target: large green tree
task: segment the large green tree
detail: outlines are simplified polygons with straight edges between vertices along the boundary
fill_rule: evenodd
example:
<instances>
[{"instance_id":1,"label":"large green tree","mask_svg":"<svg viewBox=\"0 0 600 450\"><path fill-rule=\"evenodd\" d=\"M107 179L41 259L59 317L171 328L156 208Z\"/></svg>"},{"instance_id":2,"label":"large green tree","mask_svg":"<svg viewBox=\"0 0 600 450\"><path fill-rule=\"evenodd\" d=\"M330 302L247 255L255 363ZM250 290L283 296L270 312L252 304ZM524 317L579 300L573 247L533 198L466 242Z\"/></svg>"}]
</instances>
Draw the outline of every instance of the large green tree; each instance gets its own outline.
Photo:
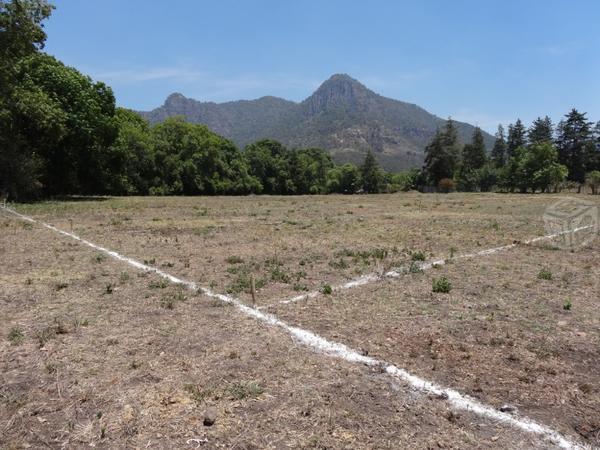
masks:
<instances>
[{"instance_id":1,"label":"large green tree","mask_svg":"<svg viewBox=\"0 0 600 450\"><path fill-rule=\"evenodd\" d=\"M504 187L510 190L517 189L521 192L526 192L530 189L533 193L538 190L545 192L552 188L556 188L566 177L568 173L567 167L559 163L557 149L552 143L547 141L525 147L525 146L518 147L513 153L502 173L502 183Z\"/></svg>"},{"instance_id":2,"label":"large green tree","mask_svg":"<svg viewBox=\"0 0 600 450\"><path fill-rule=\"evenodd\" d=\"M478 171L487 163L487 157L483 134L480 128L476 127L473 133L471 142L464 145L462 152L462 156L458 176L458 186L460 190L464 190L471 191L477 189Z\"/></svg>"},{"instance_id":3,"label":"large green tree","mask_svg":"<svg viewBox=\"0 0 600 450\"><path fill-rule=\"evenodd\" d=\"M363 191L367 193L378 193L382 191L383 174L372 152L369 150L366 155L363 163L361 167L361 175Z\"/></svg>"},{"instance_id":4,"label":"large green tree","mask_svg":"<svg viewBox=\"0 0 600 450\"><path fill-rule=\"evenodd\" d=\"M327 173L334 165L330 155L326 151L316 148L292 150L289 159L289 168L295 194L315 194L326 193Z\"/></svg>"},{"instance_id":5,"label":"large green tree","mask_svg":"<svg viewBox=\"0 0 600 450\"><path fill-rule=\"evenodd\" d=\"M556 142L558 149L559 161L567 167L569 171L569 179L581 183L585 182L585 173L594 168L596 149L592 132L592 123L587 120L586 113L581 113L573 108L566 116L564 120L559 123Z\"/></svg>"},{"instance_id":6,"label":"large green tree","mask_svg":"<svg viewBox=\"0 0 600 450\"><path fill-rule=\"evenodd\" d=\"M553 133L554 129L550 117L546 116L543 118L539 117L534 121L532 125L529 129L527 133L528 141L530 145L553 141Z\"/></svg>"},{"instance_id":7,"label":"large green tree","mask_svg":"<svg viewBox=\"0 0 600 450\"><path fill-rule=\"evenodd\" d=\"M493 164L498 168L503 167L506 161L506 157L507 147L505 135L503 126L500 124L496 133L495 136L494 146L493 146L490 157Z\"/></svg>"},{"instance_id":8,"label":"large green tree","mask_svg":"<svg viewBox=\"0 0 600 450\"><path fill-rule=\"evenodd\" d=\"M509 124L508 129L507 147L506 152L506 157L509 158L512 156L514 151L518 148L526 145L527 141L527 131L521 120L519 118L514 124Z\"/></svg>"},{"instance_id":9,"label":"large green tree","mask_svg":"<svg viewBox=\"0 0 600 450\"><path fill-rule=\"evenodd\" d=\"M41 178L46 194L101 194L110 193L111 177L118 176L120 171L119 160L112 152L112 145L117 136L118 130L115 118L115 100L111 89L101 82L93 82L90 78L63 64L51 56L39 53L23 59L17 64L17 74L19 99L15 104L14 120L16 125L13 131L20 136L21 144L35 151L43 159L44 171ZM46 123L45 115L52 116L51 125Z\"/></svg>"},{"instance_id":10,"label":"large green tree","mask_svg":"<svg viewBox=\"0 0 600 450\"><path fill-rule=\"evenodd\" d=\"M442 129L437 131L433 138L425 148L425 161L423 170L430 184L436 186L438 185L439 181L445 178L453 178L456 169L459 161L460 149L456 128L452 120L448 119L445 125Z\"/></svg>"},{"instance_id":11,"label":"large green tree","mask_svg":"<svg viewBox=\"0 0 600 450\"><path fill-rule=\"evenodd\" d=\"M296 189L291 178L289 159L291 154L281 143L270 139L266 139L247 145L244 150L244 157L247 162L251 176L259 180L262 186L262 192L266 194L288 194L293 193Z\"/></svg>"},{"instance_id":12,"label":"large green tree","mask_svg":"<svg viewBox=\"0 0 600 450\"><path fill-rule=\"evenodd\" d=\"M210 195L221 194L244 194L260 191L259 181L250 175L244 158L232 142L212 132L204 125L187 123L182 117L172 117L152 128L153 150L158 182L151 189L151 193L158 194Z\"/></svg>"},{"instance_id":13,"label":"large green tree","mask_svg":"<svg viewBox=\"0 0 600 450\"><path fill-rule=\"evenodd\" d=\"M348 163L341 166L334 167L333 169L330 169L327 175L327 192L332 193L353 194L358 192L361 187L361 177L359 168L353 164Z\"/></svg>"},{"instance_id":14,"label":"large green tree","mask_svg":"<svg viewBox=\"0 0 600 450\"><path fill-rule=\"evenodd\" d=\"M35 98L39 93L27 94L18 89L17 74L17 65L22 59L33 55L43 48L46 37L42 24L51 14L53 6L43 0L0 0L0 191L7 191L12 198L30 198L39 194L42 186L40 179L44 163L34 149L27 146L18 119L19 110L29 109L29 115L36 115L43 123L38 124L38 132L45 128L56 128L53 123L55 111L50 111Z\"/></svg>"},{"instance_id":15,"label":"large green tree","mask_svg":"<svg viewBox=\"0 0 600 450\"><path fill-rule=\"evenodd\" d=\"M110 187L111 193L122 195L147 195L155 182L156 172L154 161L152 136L148 122L136 112L122 108L117 108L115 116L118 129L118 135L112 149L114 157L119 163L121 169L118 174L113 174Z\"/></svg>"}]
</instances>

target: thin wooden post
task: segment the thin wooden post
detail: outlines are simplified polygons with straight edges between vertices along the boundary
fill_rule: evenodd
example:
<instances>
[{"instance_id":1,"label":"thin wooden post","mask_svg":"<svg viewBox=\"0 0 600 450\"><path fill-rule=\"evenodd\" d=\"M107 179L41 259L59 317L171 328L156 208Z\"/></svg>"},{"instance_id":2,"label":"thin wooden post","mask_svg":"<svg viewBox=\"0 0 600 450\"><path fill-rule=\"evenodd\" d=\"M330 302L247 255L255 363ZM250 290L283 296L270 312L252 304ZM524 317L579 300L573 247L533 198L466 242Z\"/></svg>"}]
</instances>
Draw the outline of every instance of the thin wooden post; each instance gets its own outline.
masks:
<instances>
[{"instance_id":1,"label":"thin wooden post","mask_svg":"<svg viewBox=\"0 0 600 450\"><path fill-rule=\"evenodd\" d=\"M252 301L252 305L255 306L256 304L256 294L255 281L255 277L253 273L251 276L251 289Z\"/></svg>"}]
</instances>

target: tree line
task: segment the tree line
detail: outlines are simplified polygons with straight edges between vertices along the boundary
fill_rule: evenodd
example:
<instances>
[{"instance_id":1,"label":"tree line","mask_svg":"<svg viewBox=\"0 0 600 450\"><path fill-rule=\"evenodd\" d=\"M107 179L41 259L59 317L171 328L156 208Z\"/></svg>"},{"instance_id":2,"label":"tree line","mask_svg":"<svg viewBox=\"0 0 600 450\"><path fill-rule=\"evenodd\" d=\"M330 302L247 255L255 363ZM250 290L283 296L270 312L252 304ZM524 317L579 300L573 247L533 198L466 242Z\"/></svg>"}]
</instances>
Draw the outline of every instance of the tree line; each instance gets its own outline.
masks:
<instances>
[{"instance_id":1,"label":"tree line","mask_svg":"<svg viewBox=\"0 0 600 450\"><path fill-rule=\"evenodd\" d=\"M379 168L372 154L368 153L361 167L350 164L336 166L326 151L315 148L289 150L276 141L264 140L251 144L241 151L230 141L212 132L204 125L186 123L182 118L172 118L152 127L136 112L116 107L111 87L96 81L42 51L46 38L42 23L51 15L54 7L43 0L0 0L0 173L0 190L8 193L12 199L23 200L65 195L180 195L255 194L306 194L371 192L407 188L412 173L398 175L386 173Z\"/></svg>"},{"instance_id":2,"label":"tree line","mask_svg":"<svg viewBox=\"0 0 600 450\"><path fill-rule=\"evenodd\" d=\"M593 126L583 113L573 110L555 128L549 118L537 119L528 130L520 120L508 127L508 136L500 126L490 155L486 151L482 131L476 127L470 143L460 146L452 119L439 129L425 150L424 168L389 174L379 167L373 154L368 152L361 166L350 164L336 165L326 151L317 148L288 149L279 142L266 139L248 145L241 151L230 141L212 132L204 125L187 123L181 118L172 118L153 126L135 112L116 107L114 95L110 87L85 75L43 52L46 35L42 25L54 8L44 0L0 0L0 181L0 193L5 192L15 201L66 195L200 195L374 193L414 189L480 191L496 189L521 192L557 190L568 180L579 185L588 181L594 193L600 192L600 123Z\"/></svg>"},{"instance_id":3,"label":"tree line","mask_svg":"<svg viewBox=\"0 0 600 450\"><path fill-rule=\"evenodd\" d=\"M556 192L566 187L575 187L579 192L586 183L590 186L593 194L600 193L600 121L595 124L586 118L586 114L573 109L555 126L548 116L536 119L528 129L519 119L508 127L508 134L499 124L494 144L488 156L481 129L475 128L471 142L461 146L458 141L456 129L451 119L438 131L425 150L425 164L417 182L421 189L438 190L483 191L496 190L514 192Z\"/></svg>"}]
</instances>

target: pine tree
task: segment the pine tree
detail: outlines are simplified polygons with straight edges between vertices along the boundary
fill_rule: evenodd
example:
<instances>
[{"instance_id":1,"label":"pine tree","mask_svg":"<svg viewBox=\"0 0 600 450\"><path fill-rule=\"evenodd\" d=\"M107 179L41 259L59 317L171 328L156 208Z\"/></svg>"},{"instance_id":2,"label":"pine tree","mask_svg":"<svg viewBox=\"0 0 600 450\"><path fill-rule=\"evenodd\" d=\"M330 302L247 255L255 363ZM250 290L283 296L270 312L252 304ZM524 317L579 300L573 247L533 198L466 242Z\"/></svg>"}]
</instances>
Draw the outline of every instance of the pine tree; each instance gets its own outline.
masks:
<instances>
[{"instance_id":1,"label":"pine tree","mask_svg":"<svg viewBox=\"0 0 600 450\"><path fill-rule=\"evenodd\" d=\"M381 192L381 187L383 179L381 170L371 150L369 150L361 167L361 173L363 186L363 190L367 193L377 193Z\"/></svg>"},{"instance_id":2,"label":"pine tree","mask_svg":"<svg viewBox=\"0 0 600 450\"><path fill-rule=\"evenodd\" d=\"M509 124L508 128L507 151L507 159L511 157L517 148L522 147L526 145L526 130L523 124L518 118L515 124Z\"/></svg>"},{"instance_id":3,"label":"pine tree","mask_svg":"<svg viewBox=\"0 0 600 450\"><path fill-rule=\"evenodd\" d=\"M556 144L558 148L559 158L559 162L567 167L569 171L568 178L579 183L584 183L586 171L593 168L596 148L593 138L592 129L592 123L587 121L586 113L580 113L576 109L572 109L565 117L567 118L559 123Z\"/></svg>"},{"instance_id":4,"label":"pine tree","mask_svg":"<svg viewBox=\"0 0 600 450\"><path fill-rule=\"evenodd\" d=\"M600 121L598 121L595 126L593 131L595 148L593 159L590 163L591 169L596 171L600 171Z\"/></svg>"},{"instance_id":5,"label":"pine tree","mask_svg":"<svg viewBox=\"0 0 600 450\"><path fill-rule=\"evenodd\" d=\"M476 127L473 133L471 143L465 145L462 154L462 168L470 171L478 169L484 166L487 160L486 149L483 134L480 128Z\"/></svg>"},{"instance_id":6,"label":"pine tree","mask_svg":"<svg viewBox=\"0 0 600 450\"><path fill-rule=\"evenodd\" d=\"M458 186L460 190L472 191L478 188L478 180L477 171L483 167L487 160L486 150L483 135L480 128L476 127L473 133L471 142L463 146L460 169L458 175Z\"/></svg>"},{"instance_id":7,"label":"pine tree","mask_svg":"<svg viewBox=\"0 0 600 450\"><path fill-rule=\"evenodd\" d=\"M539 117L535 120L530 128L527 133L529 144L532 145L539 144L545 142L552 142L553 138L553 125L550 117L546 116L542 119L543 118Z\"/></svg>"},{"instance_id":8,"label":"pine tree","mask_svg":"<svg viewBox=\"0 0 600 450\"><path fill-rule=\"evenodd\" d=\"M494 137L496 137L493 148L491 152L491 159L495 167L504 167L506 160L506 156L507 146L503 126L498 124L498 130Z\"/></svg>"},{"instance_id":9,"label":"pine tree","mask_svg":"<svg viewBox=\"0 0 600 450\"><path fill-rule=\"evenodd\" d=\"M424 171L430 184L437 186L440 180L446 178L453 178L456 167L458 162L460 151L456 129L452 120L449 118L442 130L437 130L433 138L425 149L425 156Z\"/></svg>"}]
</instances>

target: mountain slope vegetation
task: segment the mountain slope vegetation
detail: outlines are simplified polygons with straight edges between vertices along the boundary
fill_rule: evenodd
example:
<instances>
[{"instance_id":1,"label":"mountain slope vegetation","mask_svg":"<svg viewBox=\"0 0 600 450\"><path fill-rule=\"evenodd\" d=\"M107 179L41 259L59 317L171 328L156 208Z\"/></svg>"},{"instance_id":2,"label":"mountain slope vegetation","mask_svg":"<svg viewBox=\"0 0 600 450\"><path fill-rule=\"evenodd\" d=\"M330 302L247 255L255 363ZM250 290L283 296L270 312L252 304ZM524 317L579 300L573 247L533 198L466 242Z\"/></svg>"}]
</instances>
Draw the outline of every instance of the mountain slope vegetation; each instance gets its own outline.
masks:
<instances>
[{"instance_id":1,"label":"mountain slope vegetation","mask_svg":"<svg viewBox=\"0 0 600 450\"><path fill-rule=\"evenodd\" d=\"M384 97L375 93L356 80L345 74L336 74L324 82L310 97L299 103L275 97L264 97L254 100L245 100L222 103L204 102L191 99L177 93L169 96L163 105L152 111L140 113L152 123L162 122L169 117L180 115L190 122L204 124L217 133L230 139L241 148L260 139L275 139L292 148L316 147L326 149L337 163L361 162L368 150L372 150L379 163L387 170L395 171L422 165L424 158L424 148L445 121L416 105ZM469 124L456 122L459 140L464 143L468 142L475 128ZM492 136L484 133L485 143L490 149L493 142Z\"/></svg>"}]
</instances>

